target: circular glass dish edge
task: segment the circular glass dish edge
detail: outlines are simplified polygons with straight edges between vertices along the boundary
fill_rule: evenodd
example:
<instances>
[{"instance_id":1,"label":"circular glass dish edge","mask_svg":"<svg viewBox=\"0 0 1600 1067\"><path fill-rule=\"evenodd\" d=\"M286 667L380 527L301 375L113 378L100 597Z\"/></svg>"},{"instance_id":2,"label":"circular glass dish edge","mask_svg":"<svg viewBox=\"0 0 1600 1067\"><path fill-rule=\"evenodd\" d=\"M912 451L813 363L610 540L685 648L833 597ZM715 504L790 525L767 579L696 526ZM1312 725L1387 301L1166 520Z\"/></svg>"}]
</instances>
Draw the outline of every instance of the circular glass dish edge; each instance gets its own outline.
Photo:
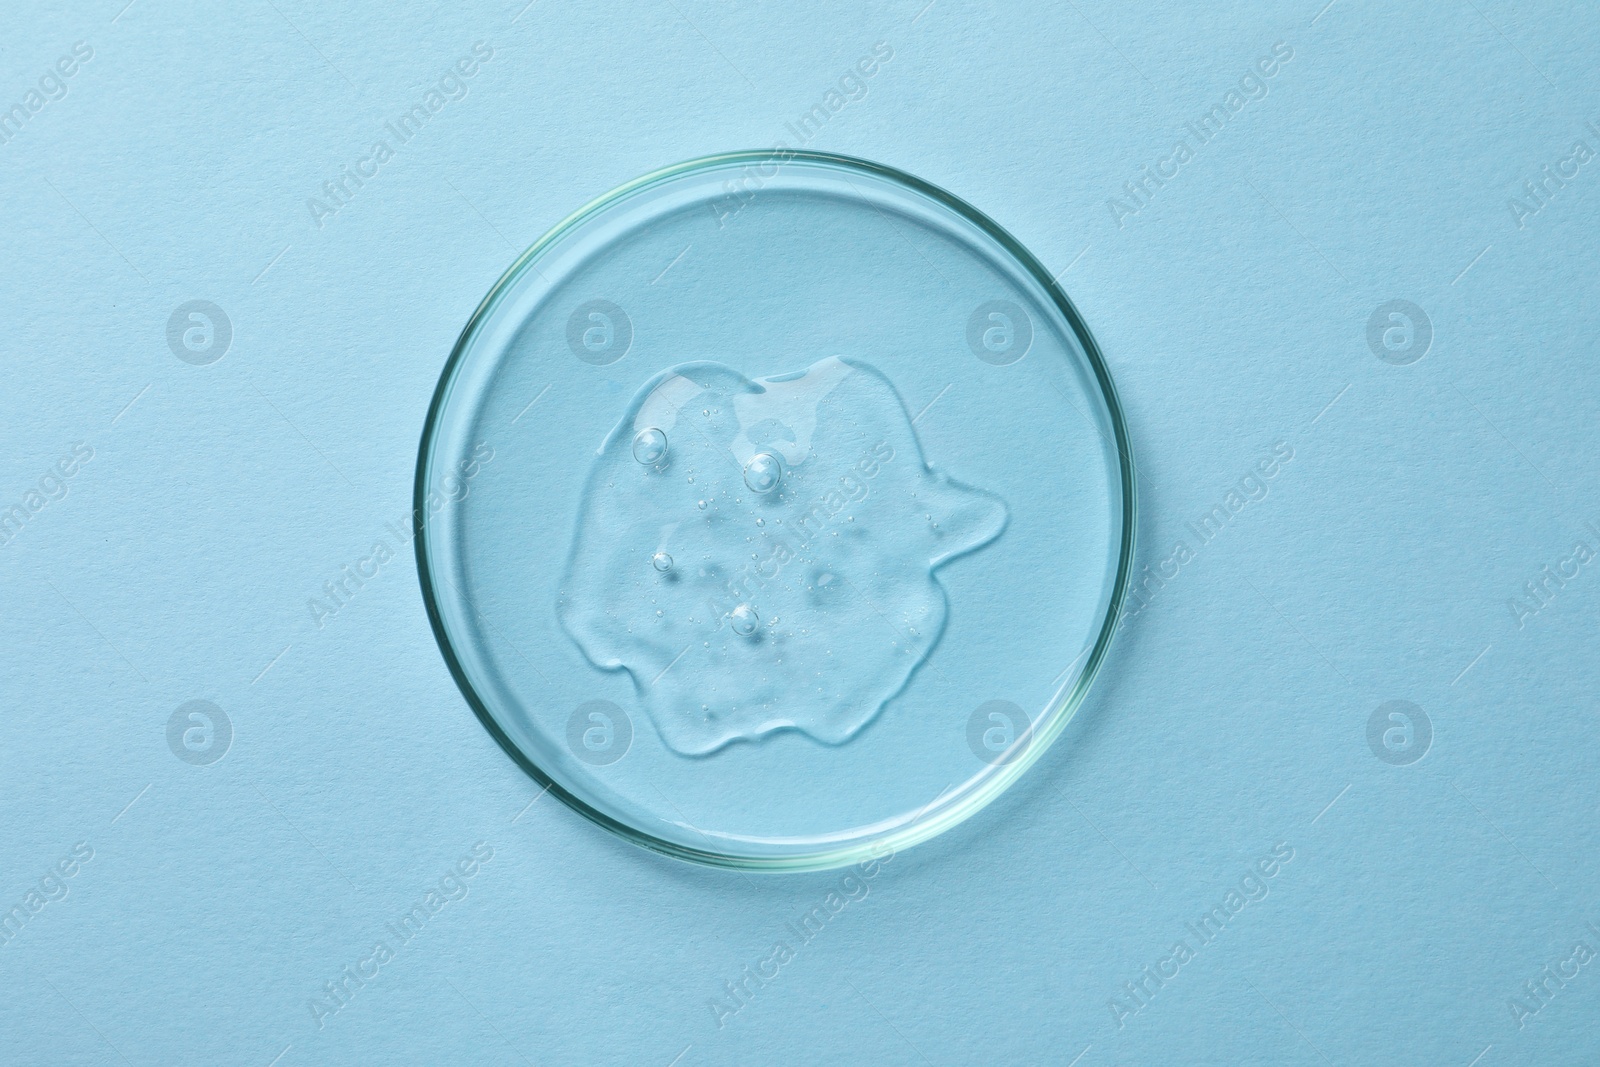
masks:
<instances>
[{"instance_id":1,"label":"circular glass dish edge","mask_svg":"<svg viewBox=\"0 0 1600 1067\"><path fill-rule=\"evenodd\" d=\"M826 870L891 854L933 838L985 808L1037 762L1069 724L1097 676L1115 632L1132 574L1137 526L1136 476L1126 424L1112 378L1095 340L1071 300L1031 252L988 216L953 194L896 168L856 157L796 150L744 150L690 159L640 176L606 193L568 215L524 251L497 280L469 318L439 375L420 437L413 492L414 548L424 606L437 644L456 685L486 730L526 774L580 815L633 844L675 858L716 867L769 872ZM998 243L1038 283L1066 320L1092 369L1114 433L1122 499L1122 518L1118 567L1100 631L1076 684L1044 717L1044 728L1017 758L955 804L922 813L903 828L832 849L785 857L757 856L718 852L662 839L616 819L570 792L529 758L507 734L478 695L454 651L440 611L428 557L427 508L430 455L435 429L460 365L479 328L542 251L583 222L642 189L696 170L739 164L785 164L797 161L863 172L910 188L965 218Z\"/></svg>"}]
</instances>

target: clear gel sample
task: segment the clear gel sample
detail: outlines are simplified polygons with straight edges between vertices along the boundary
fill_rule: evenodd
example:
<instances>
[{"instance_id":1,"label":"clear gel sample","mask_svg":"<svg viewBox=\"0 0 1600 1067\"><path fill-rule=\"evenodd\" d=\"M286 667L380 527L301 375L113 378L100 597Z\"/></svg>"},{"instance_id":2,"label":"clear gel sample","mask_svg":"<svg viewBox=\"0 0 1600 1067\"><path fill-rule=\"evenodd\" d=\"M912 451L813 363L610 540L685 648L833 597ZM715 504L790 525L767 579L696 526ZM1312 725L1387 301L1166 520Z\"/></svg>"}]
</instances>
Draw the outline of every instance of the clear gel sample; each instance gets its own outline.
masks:
<instances>
[{"instance_id":1,"label":"clear gel sample","mask_svg":"<svg viewBox=\"0 0 1600 1067\"><path fill-rule=\"evenodd\" d=\"M998 497L955 481L927 466L901 398L883 375L866 362L829 357L802 371L754 381L720 363L693 363L670 369L645 384L600 448L587 483L557 611L564 627L596 668L628 671L660 737L673 751L694 756L790 727L826 744L844 743L872 719L924 660L945 629L946 599L933 568L1000 535L1007 511ZM678 442L648 463L638 462L640 439ZM664 555L677 563L668 571L651 564Z\"/></svg>"}]
</instances>

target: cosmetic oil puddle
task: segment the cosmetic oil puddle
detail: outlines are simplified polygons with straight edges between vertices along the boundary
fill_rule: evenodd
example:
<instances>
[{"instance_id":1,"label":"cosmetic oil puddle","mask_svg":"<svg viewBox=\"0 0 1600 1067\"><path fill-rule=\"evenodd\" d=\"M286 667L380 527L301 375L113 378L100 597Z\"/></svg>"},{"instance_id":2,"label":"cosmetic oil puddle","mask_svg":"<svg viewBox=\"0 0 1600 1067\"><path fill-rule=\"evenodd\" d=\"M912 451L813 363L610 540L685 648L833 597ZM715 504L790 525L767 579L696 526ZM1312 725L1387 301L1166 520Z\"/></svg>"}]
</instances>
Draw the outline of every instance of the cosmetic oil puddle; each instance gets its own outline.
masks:
<instances>
[{"instance_id":1,"label":"cosmetic oil puddle","mask_svg":"<svg viewBox=\"0 0 1600 1067\"><path fill-rule=\"evenodd\" d=\"M904 686L943 633L947 612L946 595L934 572L942 563L994 541L1008 520L1001 498L949 478L926 464L904 404L888 379L866 362L834 357L795 373L753 380L718 362L690 362L660 373L642 388L599 450L584 493L557 607L562 626L594 666L630 673L641 701L668 747L683 755L706 755L735 740L756 740L777 730L794 728L825 744L842 744L858 733Z\"/></svg>"}]
</instances>

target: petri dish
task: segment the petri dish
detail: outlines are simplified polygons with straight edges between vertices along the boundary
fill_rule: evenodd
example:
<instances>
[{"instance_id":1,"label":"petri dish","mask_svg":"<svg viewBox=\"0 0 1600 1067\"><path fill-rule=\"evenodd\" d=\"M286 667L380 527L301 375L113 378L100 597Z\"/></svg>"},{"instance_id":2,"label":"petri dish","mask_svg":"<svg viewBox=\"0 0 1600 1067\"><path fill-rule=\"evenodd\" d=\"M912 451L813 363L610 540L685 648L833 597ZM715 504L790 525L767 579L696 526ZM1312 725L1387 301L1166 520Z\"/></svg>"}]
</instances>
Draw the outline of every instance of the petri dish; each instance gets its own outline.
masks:
<instances>
[{"instance_id":1,"label":"petri dish","mask_svg":"<svg viewBox=\"0 0 1600 1067\"><path fill-rule=\"evenodd\" d=\"M572 214L521 256L482 300L448 359L427 417L416 471L417 555L426 608L444 658L477 717L521 768L576 811L637 844L687 860L753 870L823 869L881 856L929 838L978 811L1030 768L1079 707L1115 632L1133 554L1136 490L1127 434L1109 373L1085 324L1048 270L994 222L949 193L892 168L857 159L777 149L700 158L636 179Z\"/></svg>"}]
</instances>

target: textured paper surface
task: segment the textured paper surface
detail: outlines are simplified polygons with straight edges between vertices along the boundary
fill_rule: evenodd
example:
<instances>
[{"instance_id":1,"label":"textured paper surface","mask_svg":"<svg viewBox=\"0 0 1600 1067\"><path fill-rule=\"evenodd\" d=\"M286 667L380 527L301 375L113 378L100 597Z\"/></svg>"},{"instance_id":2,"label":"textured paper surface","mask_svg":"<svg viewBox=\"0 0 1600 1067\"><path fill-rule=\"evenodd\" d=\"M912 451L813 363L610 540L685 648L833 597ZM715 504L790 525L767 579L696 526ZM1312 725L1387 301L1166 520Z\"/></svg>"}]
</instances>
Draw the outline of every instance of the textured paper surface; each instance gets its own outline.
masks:
<instances>
[{"instance_id":1,"label":"textured paper surface","mask_svg":"<svg viewBox=\"0 0 1600 1067\"><path fill-rule=\"evenodd\" d=\"M115 1L13 9L0 59L3 370L0 387L0 513L19 507L0 548L3 814L0 907L16 915L0 950L0 1060L9 1063L1078 1063L1563 1063L1594 1056L1600 991L1594 679L1600 599L1600 377L1594 367L1600 21L1567 4L1222 4L1156 12L1110 3L775 8L697 0L613 8L561 0L351 9L287 0L226 5ZM1064 739L1008 795L964 826L868 872L751 878L660 859L601 832L538 791L482 730L453 685L427 628L410 547L379 560L374 545L406 521L420 424L446 354L479 299L519 252L573 209L645 171L690 157L788 140L810 114L808 147L880 160L945 187L995 217L1059 275L1103 347L1129 416L1141 475L1140 560L1155 578ZM372 575L331 614L307 609L348 566ZM183 746L191 700L226 714ZM893 53L868 80L844 80L880 43Z\"/></svg>"}]
</instances>

